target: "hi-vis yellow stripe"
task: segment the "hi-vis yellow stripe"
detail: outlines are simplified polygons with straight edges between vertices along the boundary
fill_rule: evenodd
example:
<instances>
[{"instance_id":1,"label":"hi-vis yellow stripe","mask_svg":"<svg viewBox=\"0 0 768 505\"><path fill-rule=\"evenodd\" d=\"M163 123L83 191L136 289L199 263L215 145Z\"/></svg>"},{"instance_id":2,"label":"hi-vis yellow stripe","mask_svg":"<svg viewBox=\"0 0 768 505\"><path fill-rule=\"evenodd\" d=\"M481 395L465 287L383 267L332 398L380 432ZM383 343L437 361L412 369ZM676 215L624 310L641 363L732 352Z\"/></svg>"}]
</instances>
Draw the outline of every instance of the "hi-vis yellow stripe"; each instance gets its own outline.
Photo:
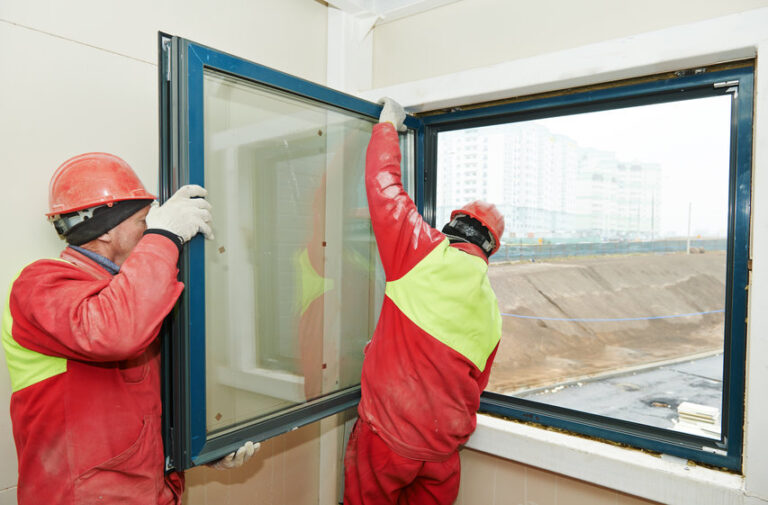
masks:
<instances>
[{"instance_id":1,"label":"hi-vis yellow stripe","mask_svg":"<svg viewBox=\"0 0 768 505\"><path fill-rule=\"evenodd\" d=\"M501 318L496 297L487 276L488 265L482 259L450 247L447 238L402 278L387 283L386 294L409 319L423 330L469 359L482 371L490 354L501 338Z\"/></svg>"},{"instance_id":2,"label":"hi-vis yellow stripe","mask_svg":"<svg viewBox=\"0 0 768 505\"><path fill-rule=\"evenodd\" d=\"M12 392L16 392L56 375L66 372L67 362L66 358L48 356L25 348L20 345L12 337L13 320L10 309L10 289L9 291L2 317L2 324L1 337L6 361L10 374ZM19 273L12 280L11 287L16 280Z\"/></svg>"},{"instance_id":3,"label":"hi-vis yellow stripe","mask_svg":"<svg viewBox=\"0 0 768 505\"><path fill-rule=\"evenodd\" d=\"M320 276L311 265L307 249L304 249L298 257L300 284L299 288L301 296L301 310L300 314L304 313L312 302L334 287L333 279L328 279Z\"/></svg>"}]
</instances>

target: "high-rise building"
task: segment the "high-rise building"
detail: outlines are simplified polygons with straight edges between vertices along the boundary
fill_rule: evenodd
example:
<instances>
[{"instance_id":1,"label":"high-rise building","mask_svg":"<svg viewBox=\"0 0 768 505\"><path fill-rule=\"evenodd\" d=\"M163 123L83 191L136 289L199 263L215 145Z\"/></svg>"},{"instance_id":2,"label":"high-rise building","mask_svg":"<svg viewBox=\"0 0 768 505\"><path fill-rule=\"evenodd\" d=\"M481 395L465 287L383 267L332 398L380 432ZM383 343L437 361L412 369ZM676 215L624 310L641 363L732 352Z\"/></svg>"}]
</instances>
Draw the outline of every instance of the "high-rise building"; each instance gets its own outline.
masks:
<instances>
[{"instance_id":1,"label":"high-rise building","mask_svg":"<svg viewBox=\"0 0 768 505\"><path fill-rule=\"evenodd\" d=\"M637 162L627 163L618 160L614 153L583 147L569 137L552 133L546 127L533 123L515 123L441 133L438 144L437 219L438 226L446 221L451 210L472 200L481 199L494 202L505 216L506 226L505 239L540 237L563 240L583 239L588 240L651 239L658 235L661 198L661 170L658 164Z\"/></svg>"}]
</instances>

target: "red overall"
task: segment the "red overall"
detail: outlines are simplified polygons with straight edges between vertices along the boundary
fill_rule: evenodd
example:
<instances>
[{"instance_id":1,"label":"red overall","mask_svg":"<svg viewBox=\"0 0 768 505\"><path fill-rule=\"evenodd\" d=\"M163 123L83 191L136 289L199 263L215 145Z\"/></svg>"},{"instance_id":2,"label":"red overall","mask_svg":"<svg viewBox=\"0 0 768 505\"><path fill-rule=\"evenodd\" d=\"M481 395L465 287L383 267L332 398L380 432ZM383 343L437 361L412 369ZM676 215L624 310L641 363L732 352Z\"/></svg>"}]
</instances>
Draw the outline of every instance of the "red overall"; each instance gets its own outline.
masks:
<instances>
[{"instance_id":1,"label":"red overall","mask_svg":"<svg viewBox=\"0 0 768 505\"><path fill-rule=\"evenodd\" d=\"M129 505L180 505L184 477L176 472L165 477L161 424L160 343L156 337L164 317L170 312L184 286L177 279L178 247L167 238L150 233L142 239L114 277L92 260L70 248L63 250L60 260L39 260L24 268L13 283L3 318L2 338L13 389L10 408L19 467L18 498L19 505L80 505L102 503Z\"/></svg>"},{"instance_id":2,"label":"red overall","mask_svg":"<svg viewBox=\"0 0 768 505\"><path fill-rule=\"evenodd\" d=\"M460 465L457 451L475 429L479 398L486 385L501 333L501 321L497 302L487 278L487 260L477 246L449 247L446 237L423 220L414 203L402 187L398 135L390 123L374 125L366 161L366 187L373 228L386 276L387 286L379 320L363 361L361 401L358 408L359 420L350 439L345 460L345 505L410 504L452 504L458 493Z\"/></svg>"}]
</instances>

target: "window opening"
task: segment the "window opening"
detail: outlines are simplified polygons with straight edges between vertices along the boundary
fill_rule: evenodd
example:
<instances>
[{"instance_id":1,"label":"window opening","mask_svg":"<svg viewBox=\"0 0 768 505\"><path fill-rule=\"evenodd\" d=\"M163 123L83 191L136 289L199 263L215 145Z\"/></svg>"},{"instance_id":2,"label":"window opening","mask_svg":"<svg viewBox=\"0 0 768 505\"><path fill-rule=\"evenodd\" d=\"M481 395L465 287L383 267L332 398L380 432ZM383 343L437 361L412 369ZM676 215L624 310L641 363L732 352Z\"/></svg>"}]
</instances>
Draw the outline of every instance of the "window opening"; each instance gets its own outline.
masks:
<instances>
[{"instance_id":1,"label":"window opening","mask_svg":"<svg viewBox=\"0 0 768 505\"><path fill-rule=\"evenodd\" d=\"M734 468L740 467L740 418L743 414L743 353L749 190L735 185L747 182L751 164L751 68L708 73L680 72L678 80L665 79L541 99L423 116L435 166L432 180L437 225L447 221L450 211L475 198L495 202L507 221L500 251L492 257L489 275L502 311L503 335L481 409L543 423ZM473 159L466 155L483 147L485 158ZM475 185L477 171L488 184Z\"/></svg>"}]
</instances>

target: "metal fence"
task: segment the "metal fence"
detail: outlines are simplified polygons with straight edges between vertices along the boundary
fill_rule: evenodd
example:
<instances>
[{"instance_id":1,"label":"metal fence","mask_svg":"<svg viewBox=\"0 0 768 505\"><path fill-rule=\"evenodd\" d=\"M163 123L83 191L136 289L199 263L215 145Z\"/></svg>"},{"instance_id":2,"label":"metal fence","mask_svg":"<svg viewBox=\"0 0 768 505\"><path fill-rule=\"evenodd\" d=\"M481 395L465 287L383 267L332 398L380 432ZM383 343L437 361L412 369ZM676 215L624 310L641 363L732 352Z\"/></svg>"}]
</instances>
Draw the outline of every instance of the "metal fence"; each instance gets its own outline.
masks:
<instances>
[{"instance_id":1,"label":"metal fence","mask_svg":"<svg viewBox=\"0 0 768 505\"><path fill-rule=\"evenodd\" d=\"M491 261L527 261L541 259L575 256L618 255L642 253L656 253L685 252L688 241L684 239L674 240L632 241L574 243L558 243L524 244L504 243L496 254L491 257ZM694 239L690 240L691 253L710 251L726 251L726 238L722 239Z\"/></svg>"}]
</instances>

